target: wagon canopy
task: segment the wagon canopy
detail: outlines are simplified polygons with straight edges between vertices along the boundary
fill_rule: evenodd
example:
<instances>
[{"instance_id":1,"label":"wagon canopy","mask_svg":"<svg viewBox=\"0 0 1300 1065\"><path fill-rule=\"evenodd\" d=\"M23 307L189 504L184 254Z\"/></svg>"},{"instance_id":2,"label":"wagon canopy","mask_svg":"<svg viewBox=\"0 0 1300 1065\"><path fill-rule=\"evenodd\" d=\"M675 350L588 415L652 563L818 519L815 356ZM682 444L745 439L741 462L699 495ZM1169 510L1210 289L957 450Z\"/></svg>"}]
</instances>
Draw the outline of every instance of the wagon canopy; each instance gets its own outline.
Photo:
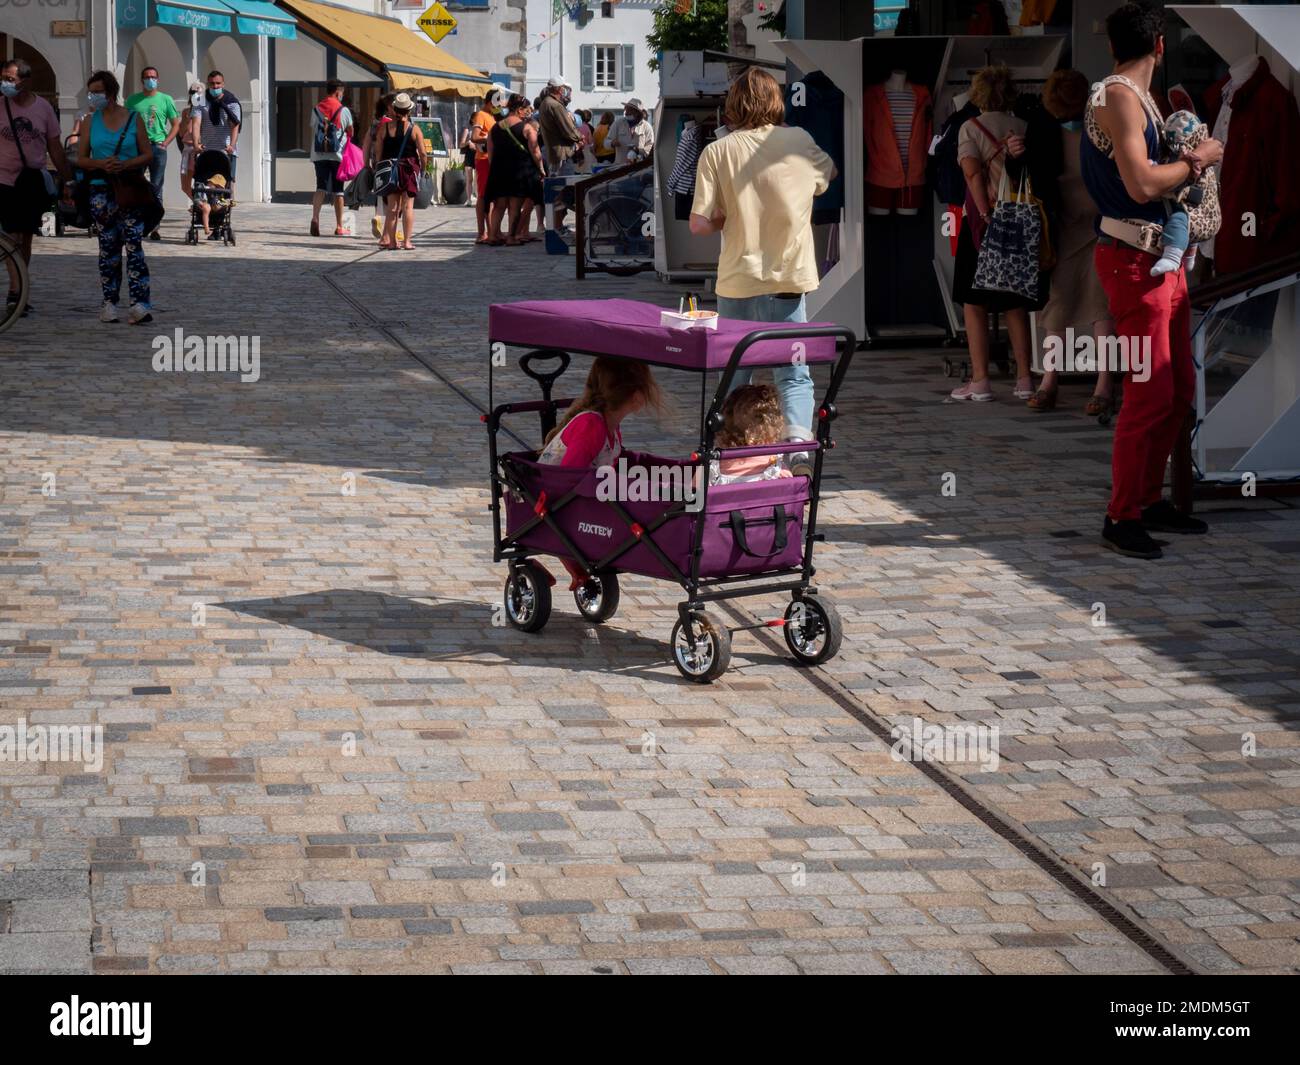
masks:
<instances>
[{"instance_id":1,"label":"wagon canopy","mask_svg":"<svg viewBox=\"0 0 1300 1065\"><path fill-rule=\"evenodd\" d=\"M623 358L655 365L701 372L724 370L736 345L748 334L760 330L805 330L821 325L833 328L834 323L773 323L720 319L716 330L704 328L680 330L660 326L661 307L650 303L621 299L590 299L582 300L527 301L489 306L489 340L534 348L552 348L580 354ZM799 337L790 342L775 339L760 341L747 348L741 358L740 367L788 365L797 353L806 364L835 362L837 342L836 337ZM802 353L795 350L794 343L802 345Z\"/></svg>"}]
</instances>

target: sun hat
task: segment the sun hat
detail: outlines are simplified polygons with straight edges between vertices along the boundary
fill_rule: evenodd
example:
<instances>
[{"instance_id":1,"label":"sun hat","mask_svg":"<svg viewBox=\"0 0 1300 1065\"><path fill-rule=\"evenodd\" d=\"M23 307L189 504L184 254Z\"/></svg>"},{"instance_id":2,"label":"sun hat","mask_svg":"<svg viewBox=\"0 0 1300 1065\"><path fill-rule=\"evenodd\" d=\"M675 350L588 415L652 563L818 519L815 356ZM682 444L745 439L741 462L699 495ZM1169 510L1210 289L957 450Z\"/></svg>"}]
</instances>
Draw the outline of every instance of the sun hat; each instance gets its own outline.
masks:
<instances>
[{"instance_id":1,"label":"sun hat","mask_svg":"<svg viewBox=\"0 0 1300 1065\"><path fill-rule=\"evenodd\" d=\"M635 97L626 101L623 105L625 107L633 107L639 111L643 112L646 110L641 100Z\"/></svg>"},{"instance_id":2,"label":"sun hat","mask_svg":"<svg viewBox=\"0 0 1300 1065\"><path fill-rule=\"evenodd\" d=\"M400 92L394 98L391 105L394 111L403 112L413 111L414 103L408 93Z\"/></svg>"},{"instance_id":3,"label":"sun hat","mask_svg":"<svg viewBox=\"0 0 1300 1065\"><path fill-rule=\"evenodd\" d=\"M547 88L567 87L571 88L571 84L563 77L553 77L548 80L547 84Z\"/></svg>"}]
</instances>

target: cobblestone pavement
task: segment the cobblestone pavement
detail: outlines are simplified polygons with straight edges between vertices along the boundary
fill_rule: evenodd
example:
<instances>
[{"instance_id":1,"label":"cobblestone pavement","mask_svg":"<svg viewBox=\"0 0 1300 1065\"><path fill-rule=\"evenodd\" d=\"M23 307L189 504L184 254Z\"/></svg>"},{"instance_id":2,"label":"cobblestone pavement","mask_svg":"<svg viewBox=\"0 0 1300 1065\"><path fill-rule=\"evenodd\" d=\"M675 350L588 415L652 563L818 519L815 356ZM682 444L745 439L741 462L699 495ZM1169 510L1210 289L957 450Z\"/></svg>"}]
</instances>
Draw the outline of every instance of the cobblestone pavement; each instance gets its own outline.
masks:
<instances>
[{"instance_id":1,"label":"cobblestone pavement","mask_svg":"<svg viewBox=\"0 0 1300 1065\"><path fill-rule=\"evenodd\" d=\"M1173 544L1158 564L1122 561L1095 546L1108 477L1109 433L1081 417L1082 387L1065 393L1065 412L1034 416L1018 404L944 405L938 352L863 351L849 379L826 486L819 580L845 614L845 649L822 670L797 671L769 635L737 634L731 671L709 689L683 682L665 653L678 590L632 578L613 622L591 628L564 601L541 636L493 626L503 572L490 561L484 434L463 394L483 401L487 302L572 294L572 264L530 249L473 249L468 210L425 211L417 253L370 253L367 242L307 238L302 207L240 206L237 249L169 243L151 245L157 326L100 325L92 242L78 237L39 241L32 316L1 337L4 477L0 525L0 724L102 724L108 746L102 773L72 763L0 763L0 971L1116 973L1178 968L1279 973L1300 970L1300 593L1300 511L1254 499L1215 516L1212 536ZM924 766L893 760L880 728L913 723L998 725L1001 765ZM152 371L153 338L185 334L258 333L261 379ZM630 443L687 450L699 397L665 374L673 398L665 418L627 426ZM586 281L580 292L669 298L651 276ZM1143 950L1105 906L1111 904L1154 939ZM738 603L752 619L776 615L779 603Z\"/></svg>"}]
</instances>

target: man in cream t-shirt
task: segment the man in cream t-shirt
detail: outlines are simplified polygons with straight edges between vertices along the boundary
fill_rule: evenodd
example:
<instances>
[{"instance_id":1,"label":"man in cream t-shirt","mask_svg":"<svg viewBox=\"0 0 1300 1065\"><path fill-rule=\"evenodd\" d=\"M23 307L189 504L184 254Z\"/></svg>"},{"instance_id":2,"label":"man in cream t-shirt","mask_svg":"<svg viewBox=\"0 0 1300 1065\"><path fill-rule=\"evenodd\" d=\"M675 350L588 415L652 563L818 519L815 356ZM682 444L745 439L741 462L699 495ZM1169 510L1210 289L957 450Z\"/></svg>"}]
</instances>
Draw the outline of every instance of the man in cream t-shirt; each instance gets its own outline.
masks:
<instances>
[{"instance_id":1,"label":"man in cream t-shirt","mask_svg":"<svg viewBox=\"0 0 1300 1065\"><path fill-rule=\"evenodd\" d=\"M730 86L724 110L727 133L706 147L699 158L690 223L691 232L701 235L720 231L723 236L716 287L719 314L726 318L763 322L806 322L804 294L817 288L819 282L810 216L814 197L824 192L837 172L830 157L820 149L805 130L784 126L784 106L779 85L767 72L750 67ZM806 364L772 368L789 440L812 440L813 382ZM732 384L733 389L749 383L751 371L740 370Z\"/></svg>"}]
</instances>

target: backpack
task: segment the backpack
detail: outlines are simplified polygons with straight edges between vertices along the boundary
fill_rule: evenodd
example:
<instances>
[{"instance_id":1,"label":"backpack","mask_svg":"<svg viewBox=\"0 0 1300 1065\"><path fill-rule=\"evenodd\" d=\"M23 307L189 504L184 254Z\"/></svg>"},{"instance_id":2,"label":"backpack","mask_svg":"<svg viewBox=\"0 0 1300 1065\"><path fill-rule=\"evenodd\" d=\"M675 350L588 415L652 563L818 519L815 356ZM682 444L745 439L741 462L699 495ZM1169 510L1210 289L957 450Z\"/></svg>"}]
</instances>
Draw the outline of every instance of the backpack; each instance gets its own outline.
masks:
<instances>
[{"instance_id":1,"label":"backpack","mask_svg":"<svg viewBox=\"0 0 1300 1065\"><path fill-rule=\"evenodd\" d=\"M968 102L945 121L929 161L928 168L931 182L941 203L948 205L962 204L966 196L966 180L958 161L958 138L962 124L981 113L973 103Z\"/></svg>"},{"instance_id":2,"label":"backpack","mask_svg":"<svg viewBox=\"0 0 1300 1065\"><path fill-rule=\"evenodd\" d=\"M316 112L318 121L313 140L313 151L324 154L338 154L342 152L345 141L345 135L342 126L336 123L334 118L327 118L317 107ZM335 112L336 119L339 112Z\"/></svg>"}]
</instances>

